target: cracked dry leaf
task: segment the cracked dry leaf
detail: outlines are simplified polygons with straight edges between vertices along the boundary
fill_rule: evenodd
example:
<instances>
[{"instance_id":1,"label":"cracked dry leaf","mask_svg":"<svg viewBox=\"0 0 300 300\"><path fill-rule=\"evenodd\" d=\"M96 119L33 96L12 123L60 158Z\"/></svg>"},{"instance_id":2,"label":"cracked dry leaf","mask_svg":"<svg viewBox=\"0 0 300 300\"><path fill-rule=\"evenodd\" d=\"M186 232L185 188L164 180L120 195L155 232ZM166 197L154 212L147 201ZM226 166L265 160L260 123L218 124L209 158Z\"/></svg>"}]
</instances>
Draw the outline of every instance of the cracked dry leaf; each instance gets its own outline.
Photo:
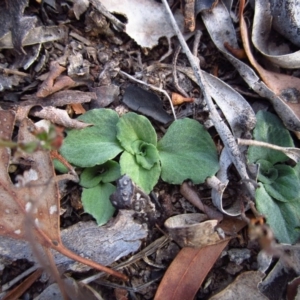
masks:
<instances>
[{"instance_id":1,"label":"cracked dry leaf","mask_svg":"<svg viewBox=\"0 0 300 300\"><path fill-rule=\"evenodd\" d=\"M101 3L112 13L117 13L126 17L128 21L126 24L126 33L138 43L142 47L152 48L158 44L159 37L167 37L168 40L175 35L175 33L170 23L167 15L162 4L151 0L125 0L121 1L115 0L101 0ZM181 31L184 32L184 19L182 14L177 10L174 14Z\"/></svg>"},{"instance_id":2,"label":"cracked dry leaf","mask_svg":"<svg viewBox=\"0 0 300 300\"><path fill-rule=\"evenodd\" d=\"M59 223L59 193L53 166L49 152L41 150L38 150L32 153L17 152L14 158L17 163L21 166L26 167L24 174L19 176L18 181L18 186L13 184L8 173L9 162L11 157L11 149L3 147L0 150L0 235L32 242L37 242L46 248L51 248L75 260L83 263L97 269L127 280L126 276L113 270L107 268L90 260L83 258L66 248L61 241ZM7 140L11 140L14 127L15 116L14 112L1 110L0 113L1 126L0 133L0 139ZM32 133L35 128L33 122L29 119L24 119L19 126L18 139L19 143L28 143L35 142L36 138Z\"/></svg>"}]
</instances>

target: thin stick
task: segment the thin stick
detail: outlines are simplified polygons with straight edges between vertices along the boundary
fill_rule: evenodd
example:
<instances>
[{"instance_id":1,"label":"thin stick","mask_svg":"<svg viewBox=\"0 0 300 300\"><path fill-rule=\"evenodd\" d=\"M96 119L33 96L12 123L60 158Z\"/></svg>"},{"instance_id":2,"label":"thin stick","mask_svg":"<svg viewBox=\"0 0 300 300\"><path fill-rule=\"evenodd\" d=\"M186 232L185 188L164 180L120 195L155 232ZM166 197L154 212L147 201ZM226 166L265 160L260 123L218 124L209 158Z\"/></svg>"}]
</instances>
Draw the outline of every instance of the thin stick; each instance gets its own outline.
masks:
<instances>
[{"instance_id":1,"label":"thin stick","mask_svg":"<svg viewBox=\"0 0 300 300\"><path fill-rule=\"evenodd\" d=\"M287 147L282 147L277 145L271 144L264 142L255 140L243 139L238 138L236 142L240 145L255 146L267 148L280 151L287 155L288 157L292 159L296 162L299 162L300 160L300 150L299 148Z\"/></svg>"},{"instance_id":2,"label":"thin stick","mask_svg":"<svg viewBox=\"0 0 300 300\"><path fill-rule=\"evenodd\" d=\"M178 82L177 71L177 67L176 67L178 56L182 48L180 47L182 46L178 46L175 51L174 54L172 62L172 72L174 85L178 92L180 92L184 97L189 98L189 96L181 86L180 86Z\"/></svg>"},{"instance_id":3,"label":"thin stick","mask_svg":"<svg viewBox=\"0 0 300 300\"><path fill-rule=\"evenodd\" d=\"M207 91L206 87L209 83L204 80L201 70L199 66L199 59L192 54L186 43L184 38L181 33L170 9L166 0L162 0L166 10L169 15L173 28L186 55L194 72L197 82L199 86L202 91L204 99L205 100L210 112L210 117L213 123L229 154L231 159L237 170L242 180L245 180L245 184L252 198L254 199L254 186L248 181L249 177L246 168L245 164L242 159L242 155L234 138L231 132L227 126L223 121L218 113L216 108L210 96ZM215 88L212 85L211 88Z\"/></svg>"},{"instance_id":4,"label":"thin stick","mask_svg":"<svg viewBox=\"0 0 300 300\"><path fill-rule=\"evenodd\" d=\"M153 90L155 90L164 94L167 98L169 100L173 115L175 120L177 119L176 116L173 104L171 99L167 92L164 90L154 86L150 84L148 84L142 81L137 79L125 72L120 70L119 73L120 73L125 76L134 81L144 85L152 89Z\"/></svg>"}]
</instances>

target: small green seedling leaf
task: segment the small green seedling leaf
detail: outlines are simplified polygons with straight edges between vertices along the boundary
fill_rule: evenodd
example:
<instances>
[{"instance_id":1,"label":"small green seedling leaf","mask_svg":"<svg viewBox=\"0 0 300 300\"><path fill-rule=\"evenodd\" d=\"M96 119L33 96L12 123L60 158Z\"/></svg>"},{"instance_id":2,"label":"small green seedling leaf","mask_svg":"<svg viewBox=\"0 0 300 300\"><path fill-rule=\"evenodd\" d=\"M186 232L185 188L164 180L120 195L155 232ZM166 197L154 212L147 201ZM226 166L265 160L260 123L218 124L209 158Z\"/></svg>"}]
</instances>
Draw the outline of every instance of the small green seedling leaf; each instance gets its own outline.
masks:
<instances>
[{"instance_id":1,"label":"small green seedling leaf","mask_svg":"<svg viewBox=\"0 0 300 300\"><path fill-rule=\"evenodd\" d=\"M148 119L146 117L139 115L135 113L129 112L121 117L117 125L117 137L121 144L124 149L131 154L135 154L137 150L135 142L140 141L157 146L157 136L155 130Z\"/></svg>"},{"instance_id":2,"label":"small green seedling leaf","mask_svg":"<svg viewBox=\"0 0 300 300\"><path fill-rule=\"evenodd\" d=\"M61 173L64 174L68 173L69 171L69 169L62 163L57 159L53 159L52 161L55 169L56 170Z\"/></svg>"},{"instance_id":3,"label":"small green seedling leaf","mask_svg":"<svg viewBox=\"0 0 300 300\"><path fill-rule=\"evenodd\" d=\"M107 161L106 163L89 168L85 168L82 173L80 177L80 181L79 184L84 187L87 188L91 188L95 186L100 183L100 182L105 183L111 182L117 180L121 175L120 171L120 167L118 163L114 161Z\"/></svg>"},{"instance_id":4,"label":"small green seedling leaf","mask_svg":"<svg viewBox=\"0 0 300 300\"><path fill-rule=\"evenodd\" d=\"M282 215L281 211L279 207L276 203L269 195L262 184L260 187L256 189L256 205L258 210L266 217L267 223L272 229L276 238L282 243L291 243L291 239L289 235L289 231L286 225L287 225Z\"/></svg>"},{"instance_id":5,"label":"small green seedling leaf","mask_svg":"<svg viewBox=\"0 0 300 300\"><path fill-rule=\"evenodd\" d=\"M159 162L159 155L157 149L154 145L141 141L137 141L133 143L134 155L136 159L137 164L138 164L149 171L154 165L154 164Z\"/></svg>"},{"instance_id":6,"label":"small green seedling leaf","mask_svg":"<svg viewBox=\"0 0 300 300\"><path fill-rule=\"evenodd\" d=\"M191 119L183 119L174 121L162 139L158 143L158 149L161 161L162 174L161 175L162 179L167 182L173 184L180 184L187 179L191 179L196 184L203 183L207 177L214 175L218 171L219 167L217 151L213 141L208 133L203 126L196 121Z\"/></svg>"},{"instance_id":7,"label":"small green seedling leaf","mask_svg":"<svg viewBox=\"0 0 300 300\"><path fill-rule=\"evenodd\" d=\"M77 119L94 124L94 126L78 130L70 130L59 152L71 163L77 166L84 167L90 167L104 163L108 160L112 159L123 151L116 137L116 125L119 120L118 114L114 111L109 109L95 109L89 111Z\"/></svg>"},{"instance_id":8,"label":"small green seedling leaf","mask_svg":"<svg viewBox=\"0 0 300 300\"><path fill-rule=\"evenodd\" d=\"M282 243L294 244L299 238L300 232L300 201L283 202L275 201L272 199L265 189L262 184L256 191L256 205L259 211L266 216L267 222L273 230L275 237Z\"/></svg>"},{"instance_id":9,"label":"small green seedling leaf","mask_svg":"<svg viewBox=\"0 0 300 300\"><path fill-rule=\"evenodd\" d=\"M273 164L265 160L261 159L256 162L259 166L258 180L263 183L266 184L270 184L274 182L278 177L278 173L277 169L273 167Z\"/></svg>"},{"instance_id":10,"label":"small green seedling leaf","mask_svg":"<svg viewBox=\"0 0 300 300\"><path fill-rule=\"evenodd\" d=\"M289 202L294 201L298 199L300 202L300 195L299 190L300 182L294 169L287 165L280 164L272 167L277 170L278 176L275 181L269 184L264 184L265 189L271 197L279 201L285 202Z\"/></svg>"},{"instance_id":11,"label":"small green seedling leaf","mask_svg":"<svg viewBox=\"0 0 300 300\"><path fill-rule=\"evenodd\" d=\"M137 163L135 155L125 151L121 154L120 160L121 174L127 174L137 186L139 186L144 192L149 193L151 192L154 186L158 181L161 171L159 163L155 163L151 169L144 169L141 165Z\"/></svg>"},{"instance_id":12,"label":"small green seedling leaf","mask_svg":"<svg viewBox=\"0 0 300 300\"><path fill-rule=\"evenodd\" d=\"M91 214L95 218L97 223L99 226L105 224L113 216L115 209L112 205L109 199L110 195L116 190L116 187L109 183L101 183L93 188L85 189L84 187L82 194L82 202L85 212Z\"/></svg>"},{"instance_id":13,"label":"small green seedling leaf","mask_svg":"<svg viewBox=\"0 0 300 300\"><path fill-rule=\"evenodd\" d=\"M285 147L294 147L293 141L290 135L288 130L284 127L281 120L276 116L268 112L264 111L259 111L256 116L257 120L256 125L254 132L254 140L261 141L272 144ZM279 151L267 148L262 147L250 146L248 150L248 159L251 163L255 163L257 160L262 159L268 161L273 164L280 162L284 162L288 160L288 157L283 153Z\"/></svg>"}]
</instances>

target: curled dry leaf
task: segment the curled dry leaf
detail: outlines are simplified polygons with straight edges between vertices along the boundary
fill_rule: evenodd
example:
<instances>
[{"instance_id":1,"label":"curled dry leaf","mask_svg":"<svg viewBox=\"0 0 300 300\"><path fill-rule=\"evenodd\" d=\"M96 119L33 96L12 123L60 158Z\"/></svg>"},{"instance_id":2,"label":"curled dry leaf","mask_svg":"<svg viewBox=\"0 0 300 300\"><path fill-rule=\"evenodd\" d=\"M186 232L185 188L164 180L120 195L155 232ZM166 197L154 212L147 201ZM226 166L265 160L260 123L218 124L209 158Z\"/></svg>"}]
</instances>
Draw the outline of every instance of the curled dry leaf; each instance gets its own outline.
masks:
<instances>
[{"instance_id":1,"label":"curled dry leaf","mask_svg":"<svg viewBox=\"0 0 300 300\"><path fill-rule=\"evenodd\" d=\"M218 185L222 188L212 188L211 196L212 198L213 204L223 213L229 216L237 216L241 214L241 205L240 201L237 196L235 198L231 204L226 206L226 208L223 207L223 195L225 188L226 188L229 181L228 179L227 172L232 163L230 157L229 157L226 149L224 148L221 153L220 160L219 158L220 168L216 176L220 181L220 185Z\"/></svg>"},{"instance_id":2,"label":"curled dry leaf","mask_svg":"<svg viewBox=\"0 0 300 300\"><path fill-rule=\"evenodd\" d=\"M0 150L0 155L1 159L0 164L0 235L10 237L15 239L28 240L40 243L44 247L51 248L69 257L99 270L104 271L126 280L126 276L105 267L90 260L84 258L65 248L61 241L59 225L59 194L52 162L49 153L42 150L38 150L32 153L20 153L13 159L21 165L25 163L27 167L28 179L19 181L19 188L12 183L8 172L9 162L11 157L10 153L10 149L2 147ZM10 140L14 129L15 114L11 111L0 111L1 128L0 133L0 139L6 140ZM30 119L24 119L20 125L18 136L18 142L26 143L35 142L37 138L31 133L35 131L34 125Z\"/></svg>"},{"instance_id":3,"label":"curled dry leaf","mask_svg":"<svg viewBox=\"0 0 300 300\"><path fill-rule=\"evenodd\" d=\"M71 87L75 86L75 82L69 77L67 76L63 76L59 77L61 73L65 71L67 69L61 66L60 66L58 62L54 61L50 63L50 71L47 78L45 80L42 84L37 92L37 97L43 98L48 96L65 88Z\"/></svg>"},{"instance_id":4,"label":"curled dry leaf","mask_svg":"<svg viewBox=\"0 0 300 300\"><path fill-rule=\"evenodd\" d=\"M171 238L175 241L182 247L202 247L220 242L222 239L219 235L215 229L218 223L218 220L207 220L207 216L203 214L194 213L190 214L183 214L171 217L166 220L164 224Z\"/></svg>"},{"instance_id":5,"label":"curled dry leaf","mask_svg":"<svg viewBox=\"0 0 300 300\"><path fill-rule=\"evenodd\" d=\"M274 108L283 121L285 125L289 130L300 131L300 120L296 112L293 111L294 106L299 104L290 104L274 93L270 88L266 86L249 66L236 58L224 48L224 43L228 42L233 48L238 48L238 46L235 29L232 23L232 20L228 11L224 4L219 1L219 2L210 13L203 11L201 15L205 25L213 41L217 47L232 64L250 87L262 97L267 98L272 104Z\"/></svg>"},{"instance_id":6,"label":"curled dry leaf","mask_svg":"<svg viewBox=\"0 0 300 300\"><path fill-rule=\"evenodd\" d=\"M93 124L88 124L75 119L71 119L66 111L64 110L52 107L46 107L42 108L36 107L31 110L30 115L48 120L55 124L61 125L67 128L82 129L92 125Z\"/></svg>"},{"instance_id":7,"label":"curled dry leaf","mask_svg":"<svg viewBox=\"0 0 300 300\"><path fill-rule=\"evenodd\" d=\"M274 3L279 1L267 0L260 0L255 2L253 25L252 34L252 41L255 47L259 50L261 54L265 56L268 60L274 64L284 68L290 68L292 69L300 67L300 50L293 53L288 53L290 52L287 45L283 44L283 45L278 46L278 41L272 41L271 27L273 21L273 25L277 23L276 19L281 18L286 14L287 7L284 4L280 9L280 13L272 13L272 6L278 6ZM279 27L281 29L291 19L289 14L289 17L284 17ZM298 27L294 27L289 26L287 31L292 31ZM292 9L291 12L293 14L295 13ZM283 36L288 37L288 35L286 34ZM300 42L299 38L298 36L299 44ZM296 17L295 21L298 19Z\"/></svg>"}]
</instances>

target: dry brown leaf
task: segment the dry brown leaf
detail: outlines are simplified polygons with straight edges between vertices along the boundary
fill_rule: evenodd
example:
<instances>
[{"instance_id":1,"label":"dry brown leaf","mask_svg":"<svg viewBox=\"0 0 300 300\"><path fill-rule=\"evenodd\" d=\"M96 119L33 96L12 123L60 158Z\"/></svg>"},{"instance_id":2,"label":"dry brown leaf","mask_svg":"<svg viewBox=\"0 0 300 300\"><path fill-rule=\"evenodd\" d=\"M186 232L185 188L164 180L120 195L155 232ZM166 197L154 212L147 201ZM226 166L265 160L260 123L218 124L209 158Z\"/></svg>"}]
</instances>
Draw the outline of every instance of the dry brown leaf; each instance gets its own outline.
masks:
<instances>
[{"instance_id":1,"label":"dry brown leaf","mask_svg":"<svg viewBox=\"0 0 300 300\"><path fill-rule=\"evenodd\" d=\"M83 104L77 103L73 104L71 104L72 109L73 109L76 114L84 114L86 111L82 105Z\"/></svg>"},{"instance_id":2,"label":"dry brown leaf","mask_svg":"<svg viewBox=\"0 0 300 300\"><path fill-rule=\"evenodd\" d=\"M80 121L76 119L71 119L66 111L64 110L52 107L45 107L43 108L37 107L33 109L32 109L30 113L30 115L44 119L48 120L55 124L61 125L67 128L69 128L82 129L92 125L92 124L85 123Z\"/></svg>"},{"instance_id":3,"label":"dry brown leaf","mask_svg":"<svg viewBox=\"0 0 300 300\"><path fill-rule=\"evenodd\" d=\"M209 220L205 214L193 213L188 214L182 214L171 217L166 220L164 224L171 238L181 247L193 247L197 248L202 247L220 242L222 239L218 233L215 229L218 223L218 220Z\"/></svg>"},{"instance_id":4,"label":"dry brown leaf","mask_svg":"<svg viewBox=\"0 0 300 300\"><path fill-rule=\"evenodd\" d=\"M50 63L50 70L48 76L44 82L42 84L36 94L37 96L38 97L43 98L48 96L65 88L69 88L75 86L76 84L70 77L66 76L60 76L62 72L63 72L67 69L61 66L60 66L58 62L54 61Z\"/></svg>"},{"instance_id":5,"label":"dry brown leaf","mask_svg":"<svg viewBox=\"0 0 300 300\"><path fill-rule=\"evenodd\" d=\"M192 300L211 269L223 250L229 242L230 238L217 244L208 246L203 248L182 248L182 249L173 261L166 272L159 286L154 299L157 300L183 300L181 299ZM246 225L246 223L237 219L231 218L227 218L222 221L221 228L226 232L236 233Z\"/></svg>"},{"instance_id":6,"label":"dry brown leaf","mask_svg":"<svg viewBox=\"0 0 300 300\"><path fill-rule=\"evenodd\" d=\"M13 184L8 173L9 162L11 157L10 149L2 147L0 151L0 235L33 242L37 242L47 248L51 248L75 260L83 263L97 269L119 277L126 280L126 276L78 255L66 248L62 244L60 236L59 217L59 194L53 166L49 153L42 150L38 150L32 153L18 153L14 159L22 166L26 166L26 172L18 179L18 186ZM7 140L11 139L14 127L15 115L13 111L0 111L0 139ZM32 133L35 128L33 122L28 119L24 119L20 125L19 129L18 138L18 143L26 143L35 142L36 138Z\"/></svg>"},{"instance_id":7,"label":"dry brown leaf","mask_svg":"<svg viewBox=\"0 0 300 300\"><path fill-rule=\"evenodd\" d=\"M245 3L245 0L240 1L240 27L241 33L244 49L250 62L259 74L264 82L284 103L290 107L299 119L300 117L300 79L296 77L291 76L284 74L276 73L266 70L258 64L251 51L248 32L247 27L245 20L243 16L243 12Z\"/></svg>"},{"instance_id":8,"label":"dry brown leaf","mask_svg":"<svg viewBox=\"0 0 300 300\"><path fill-rule=\"evenodd\" d=\"M210 298L210 300L241 300L239 299L248 300L254 300L252 299L261 300L265 300L269 299L262 294L258 289L258 285L261 281L265 275L259 271L248 271L250 272L245 272L239 275L234 282L230 284L227 288Z\"/></svg>"}]
</instances>

